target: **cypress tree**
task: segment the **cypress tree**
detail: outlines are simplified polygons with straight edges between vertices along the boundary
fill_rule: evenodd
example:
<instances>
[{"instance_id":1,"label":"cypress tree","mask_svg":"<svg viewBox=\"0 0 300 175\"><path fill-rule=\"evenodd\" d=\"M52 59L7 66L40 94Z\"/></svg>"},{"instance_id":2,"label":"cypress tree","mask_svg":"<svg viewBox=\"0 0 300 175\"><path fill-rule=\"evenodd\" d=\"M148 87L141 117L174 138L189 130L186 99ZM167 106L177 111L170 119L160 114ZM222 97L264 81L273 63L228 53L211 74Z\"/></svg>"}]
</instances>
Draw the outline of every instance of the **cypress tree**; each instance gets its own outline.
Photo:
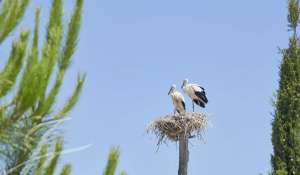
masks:
<instances>
[{"instance_id":1,"label":"cypress tree","mask_svg":"<svg viewBox=\"0 0 300 175\"><path fill-rule=\"evenodd\" d=\"M280 74L279 87L274 105L275 106L274 119L272 123L272 134L273 154L271 158L272 168L272 175L300 175L300 54L299 39L297 36L297 28L299 21L299 0L288 0L288 26L292 34L289 40L289 44L288 48L282 50L283 59L280 68Z\"/></svg>"}]
</instances>

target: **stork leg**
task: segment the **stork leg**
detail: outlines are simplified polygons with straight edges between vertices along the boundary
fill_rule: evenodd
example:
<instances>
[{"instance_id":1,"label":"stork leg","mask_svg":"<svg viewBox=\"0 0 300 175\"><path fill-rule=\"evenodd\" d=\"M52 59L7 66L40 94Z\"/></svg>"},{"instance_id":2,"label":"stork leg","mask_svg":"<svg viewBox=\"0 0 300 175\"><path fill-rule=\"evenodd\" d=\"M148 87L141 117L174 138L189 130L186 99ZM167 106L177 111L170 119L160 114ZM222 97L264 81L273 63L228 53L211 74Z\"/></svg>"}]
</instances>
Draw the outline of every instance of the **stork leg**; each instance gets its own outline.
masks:
<instances>
[{"instance_id":1,"label":"stork leg","mask_svg":"<svg viewBox=\"0 0 300 175\"><path fill-rule=\"evenodd\" d=\"M192 102L193 111L194 113L194 102Z\"/></svg>"}]
</instances>

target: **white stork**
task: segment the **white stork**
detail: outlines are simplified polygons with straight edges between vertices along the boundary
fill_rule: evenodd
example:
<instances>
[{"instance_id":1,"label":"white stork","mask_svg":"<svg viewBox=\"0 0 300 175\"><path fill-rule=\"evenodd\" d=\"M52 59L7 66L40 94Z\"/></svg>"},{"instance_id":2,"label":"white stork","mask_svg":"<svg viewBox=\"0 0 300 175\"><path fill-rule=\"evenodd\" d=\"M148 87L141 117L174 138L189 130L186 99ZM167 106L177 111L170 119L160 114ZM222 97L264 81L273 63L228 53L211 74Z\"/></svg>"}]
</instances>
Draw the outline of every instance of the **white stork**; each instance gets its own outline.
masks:
<instances>
[{"instance_id":1,"label":"white stork","mask_svg":"<svg viewBox=\"0 0 300 175\"><path fill-rule=\"evenodd\" d=\"M193 113L194 111L194 103L195 103L200 106L204 108L205 108L205 106L208 102L208 100L206 96L205 89L199 85L198 84L194 84L188 83L188 81L186 78L183 82L182 87L183 91L192 99L193 109Z\"/></svg>"},{"instance_id":2,"label":"white stork","mask_svg":"<svg viewBox=\"0 0 300 175\"><path fill-rule=\"evenodd\" d=\"M184 98L182 94L180 92L176 91L176 85L173 84L170 89L168 93L168 95L170 95L172 99L174 107L175 107L174 110L174 116L177 111L180 114L184 114L185 112L185 103Z\"/></svg>"}]
</instances>

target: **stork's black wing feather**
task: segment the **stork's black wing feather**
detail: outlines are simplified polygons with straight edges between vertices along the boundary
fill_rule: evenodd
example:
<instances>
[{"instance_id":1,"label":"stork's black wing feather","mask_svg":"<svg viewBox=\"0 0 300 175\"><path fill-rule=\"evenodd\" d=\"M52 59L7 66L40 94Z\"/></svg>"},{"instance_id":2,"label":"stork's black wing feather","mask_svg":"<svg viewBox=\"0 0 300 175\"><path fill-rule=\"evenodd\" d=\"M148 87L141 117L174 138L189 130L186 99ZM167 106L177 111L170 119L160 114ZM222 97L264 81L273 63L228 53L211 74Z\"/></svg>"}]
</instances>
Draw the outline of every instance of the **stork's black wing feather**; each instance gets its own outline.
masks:
<instances>
[{"instance_id":1,"label":"stork's black wing feather","mask_svg":"<svg viewBox=\"0 0 300 175\"><path fill-rule=\"evenodd\" d=\"M195 90L195 95L201 99L204 103L208 103L208 100L206 96L205 91L200 91L202 92L196 91Z\"/></svg>"}]
</instances>

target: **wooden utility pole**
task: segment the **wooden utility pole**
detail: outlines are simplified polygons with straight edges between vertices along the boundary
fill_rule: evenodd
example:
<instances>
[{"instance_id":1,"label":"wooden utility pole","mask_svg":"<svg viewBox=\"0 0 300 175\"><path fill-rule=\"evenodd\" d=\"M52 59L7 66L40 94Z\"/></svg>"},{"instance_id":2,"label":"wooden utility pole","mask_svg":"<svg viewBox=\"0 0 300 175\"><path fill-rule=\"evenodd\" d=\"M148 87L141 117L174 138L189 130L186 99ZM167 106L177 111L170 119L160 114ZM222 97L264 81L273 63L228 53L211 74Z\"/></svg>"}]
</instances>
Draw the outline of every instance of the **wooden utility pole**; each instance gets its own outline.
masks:
<instances>
[{"instance_id":1,"label":"wooden utility pole","mask_svg":"<svg viewBox=\"0 0 300 175\"><path fill-rule=\"evenodd\" d=\"M184 132L182 132L179 136L179 164L178 175L187 175L188 163L189 158L188 137L186 133Z\"/></svg>"}]
</instances>

